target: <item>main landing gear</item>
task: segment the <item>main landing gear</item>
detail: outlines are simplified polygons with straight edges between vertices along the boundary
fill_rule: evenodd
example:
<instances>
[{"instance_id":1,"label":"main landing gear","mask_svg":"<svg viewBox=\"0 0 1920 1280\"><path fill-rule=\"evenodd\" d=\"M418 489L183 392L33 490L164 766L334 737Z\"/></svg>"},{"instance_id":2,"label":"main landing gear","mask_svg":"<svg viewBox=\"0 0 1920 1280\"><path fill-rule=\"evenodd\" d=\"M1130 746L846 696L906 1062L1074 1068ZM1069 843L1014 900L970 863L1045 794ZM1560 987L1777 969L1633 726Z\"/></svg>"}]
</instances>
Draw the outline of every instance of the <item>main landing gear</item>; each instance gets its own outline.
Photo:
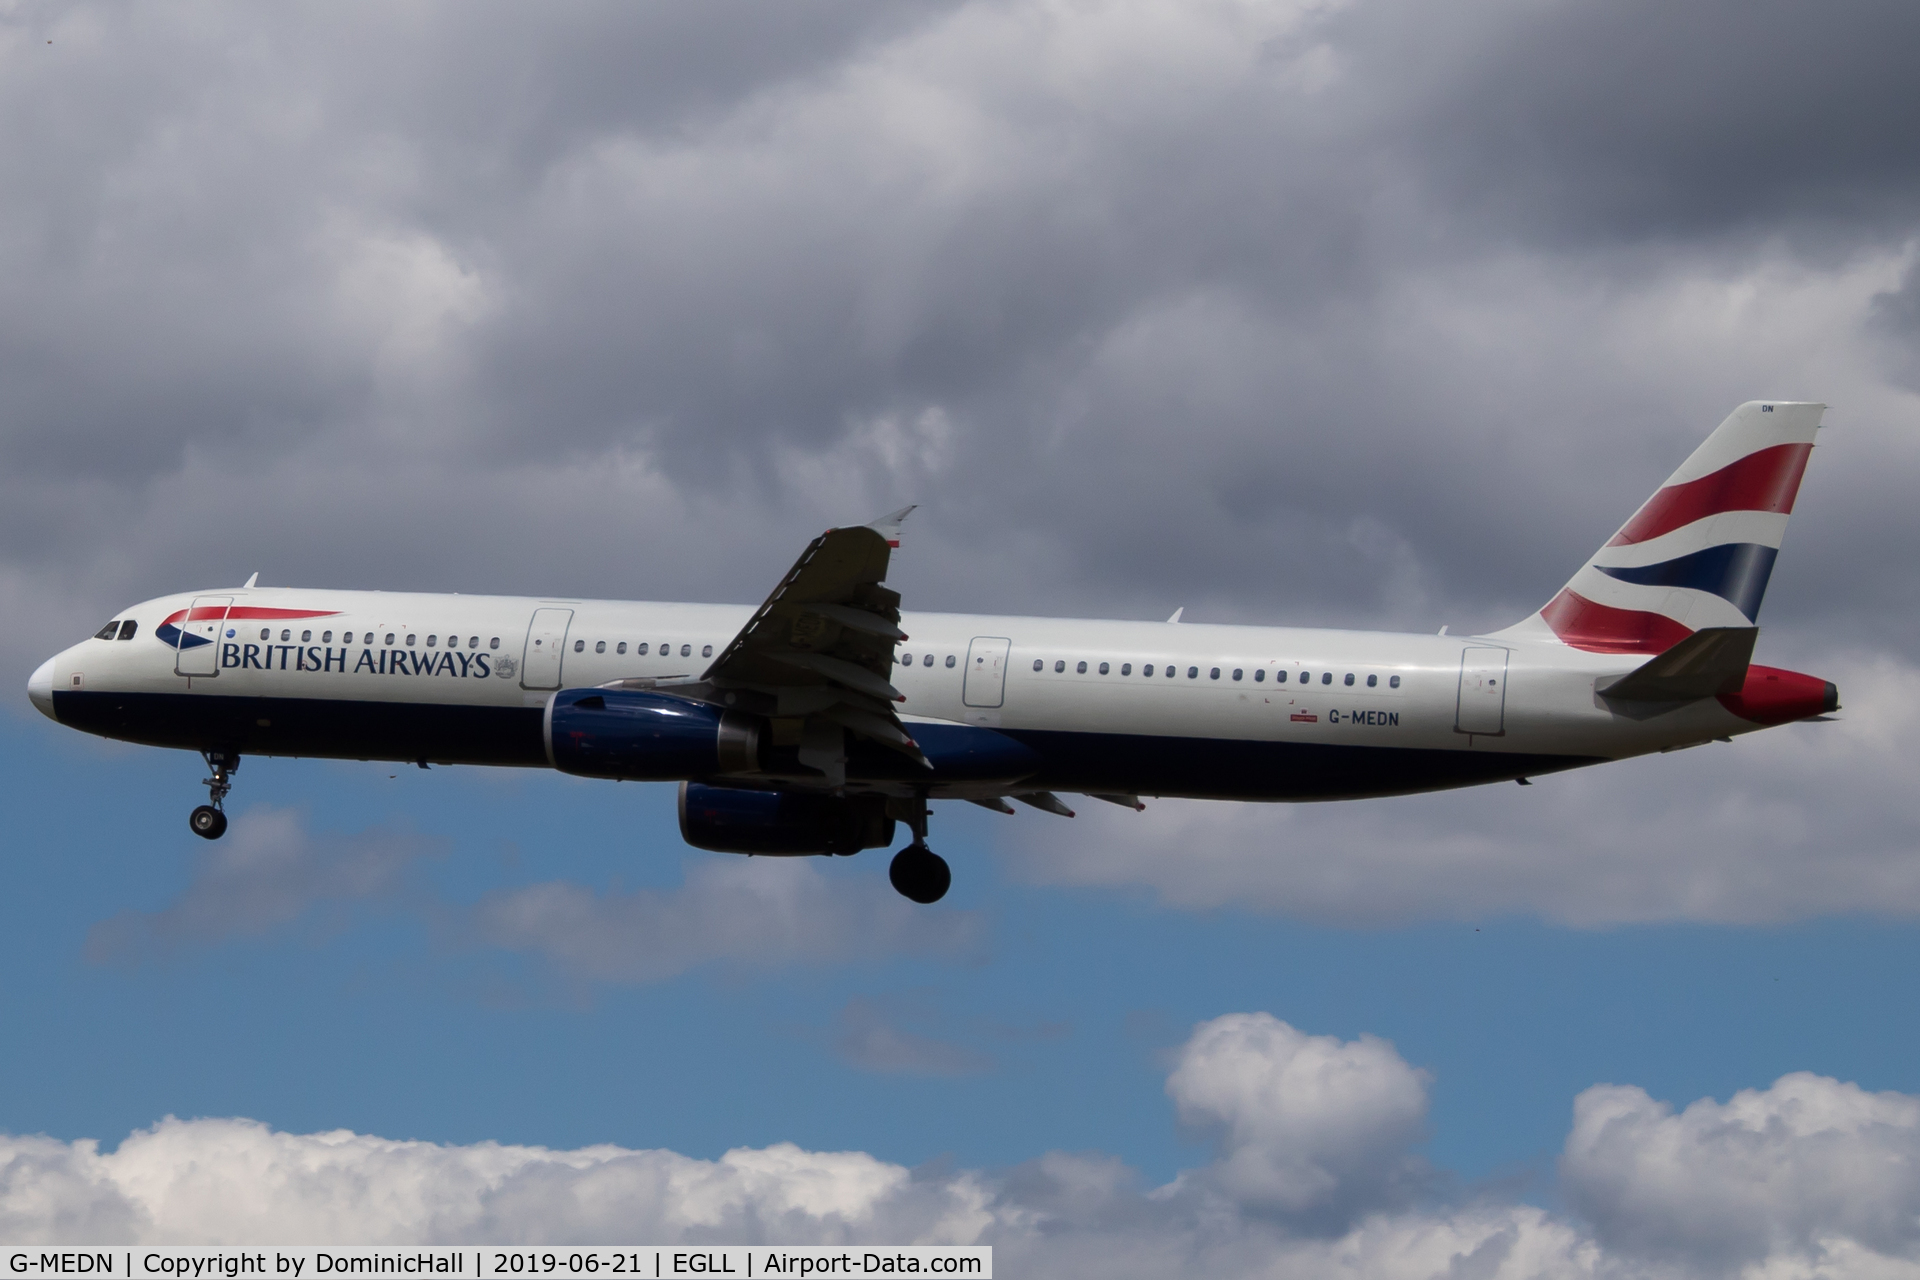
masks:
<instances>
[{"instance_id":1,"label":"main landing gear","mask_svg":"<svg viewBox=\"0 0 1920 1280\"><path fill-rule=\"evenodd\" d=\"M908 819L913 833L913 842L894 856L889 869L889 880L899 893L917 903L930 904L942 899L951 885L951 870L946 861L926 845L928 811L925 794L915 796Z\"/></svg>"},{"instance_id":2,"label":"main landing gear","mask_svg":"<svg viewBox=\"0 0 1920 1280\"><path fill-rule=\"evenodd\" d=\"M202 781L209 787L210 803L193 808L189 818L190 829L197 835L209 840L218 839L225 833L228 824L222 803L232 787L231 778L239 766L240 756L216 752L202 752L212 776Z\"/></svg>"}]
</instances>

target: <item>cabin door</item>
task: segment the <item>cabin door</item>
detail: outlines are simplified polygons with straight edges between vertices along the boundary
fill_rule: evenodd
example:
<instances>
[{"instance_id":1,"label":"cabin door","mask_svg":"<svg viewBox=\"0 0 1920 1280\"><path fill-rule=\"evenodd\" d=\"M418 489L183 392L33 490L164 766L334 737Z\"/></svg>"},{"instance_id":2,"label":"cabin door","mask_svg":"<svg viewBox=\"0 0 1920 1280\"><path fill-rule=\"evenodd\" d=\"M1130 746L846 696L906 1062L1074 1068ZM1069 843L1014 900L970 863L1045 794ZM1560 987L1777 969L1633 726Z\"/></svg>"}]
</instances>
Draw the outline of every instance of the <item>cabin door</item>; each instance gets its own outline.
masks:
<instances>
[{"instance_id":1,"label":"cabin door","mask_svg":"<svg viewBox=\"0 0 1920 1280\"><path fill-rule=\"evenodd\" d=\"M1494 647L1471 647L1463 650L1457 699L1456 732L1499 737L1504 731L1504 701L1506 693L1508 650Z\"/></svg>"},{"instance_id":2,"label":"cabin door","mask_svg":"<svg viewBox=\"0 0 1920 1280\"><path fill-rule=\"evenodd\" d=\"M963 681L963 703L968 707L997 708L1003 706L1007 656L1010 649L1010 638L977 637L972 640L968 651L966 672Z\"/></svg>"},{"instance_id":3,"label":"cabin door","mask_svg":"<svg viewBox=\"0 0 1920 1280\"><path fill-rule=\"evenodd\" d=\"M175 640L176 650L176 673L185 676L214 676L218 674L221 645L227 615L232 603L232 597L202 597L194 600L186 614L177 624Z\"/></svg>"},{"instance_id":4,"label":"cabin door","mask_svg":"<svg viewBox=\"0 0 1920 1280\"><path fill-rule=\"evenodd\" d=\"M531 690L556 689L560 688L566 638L573 614L572 609L556 608L542 608L535 611L530 623L523 652L520 683L523 688Z\"/></svg>"}]
</instances>

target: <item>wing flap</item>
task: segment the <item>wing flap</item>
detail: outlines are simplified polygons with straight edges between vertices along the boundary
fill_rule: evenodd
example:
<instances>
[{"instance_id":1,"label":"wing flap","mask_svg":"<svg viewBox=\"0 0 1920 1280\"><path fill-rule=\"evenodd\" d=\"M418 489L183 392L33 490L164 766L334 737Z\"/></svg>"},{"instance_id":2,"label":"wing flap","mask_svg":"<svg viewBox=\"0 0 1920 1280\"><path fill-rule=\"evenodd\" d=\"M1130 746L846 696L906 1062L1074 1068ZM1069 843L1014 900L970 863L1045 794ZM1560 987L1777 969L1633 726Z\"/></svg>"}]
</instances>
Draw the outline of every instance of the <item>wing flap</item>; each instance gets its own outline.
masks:
<instances>
[{"instance_id":1,"label":"wing flap","mask_svg":"<svg viewBox=\"0 0 1920 1280\"><path fill-rule=\"evenodd\" d=\"M843 732L872 740L926 764L925 758L893 710L903 696L891 683L895 645L906 637L899 627L899 595L883 585L898 528L896 516L890 530L868 526L832 529L813 540L741 632L724 648L701 678L717 689L757 694L762 714L802 721L802 763L823 773L836 786L844 779L842 753L835 745Z\"/></svg>"}]
</instances>

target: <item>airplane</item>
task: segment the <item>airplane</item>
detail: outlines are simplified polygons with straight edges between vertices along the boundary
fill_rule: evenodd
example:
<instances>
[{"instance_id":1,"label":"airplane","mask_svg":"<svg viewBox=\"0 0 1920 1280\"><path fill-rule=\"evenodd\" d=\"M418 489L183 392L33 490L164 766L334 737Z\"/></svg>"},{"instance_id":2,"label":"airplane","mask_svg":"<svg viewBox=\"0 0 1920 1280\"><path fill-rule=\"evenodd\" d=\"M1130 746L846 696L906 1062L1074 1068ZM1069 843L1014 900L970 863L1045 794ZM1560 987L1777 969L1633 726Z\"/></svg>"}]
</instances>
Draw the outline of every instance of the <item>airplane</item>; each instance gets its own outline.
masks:
<instances>
[{"instance_id":1,"label":"airplane","mask_svg":"<svg viewBox=\"0 0 1920 1280\"><path fill-rule=\"evenodd\" d=\"M233 776L246 754L546 768L598 779L678 782L681 836L699 849L754 855L847 855L892 845L900 821L912 837L889 863L892 886L918 904L939 901L951 884L951 868L926 842L931 802L961 800L1013 814L1009 800L1070 818L1067 794L1143 809L1142 796L1305 802L1389 796L1532 777L1829 716L1840 704L1833 682L1753 663L1756 617L1826 406L1759 400L1739 406L1545 605L1520 623L1485 635L1453 636L1183 623L901 612L901 595L884 585L906 511L816 537L760 606L268 588L255 585L164 596L138 604L40 666L28 682L31 702L58 723L105 737L202 754L210 800L189 815L196 835L220 838Z\"/></svg>"}]
</instances>

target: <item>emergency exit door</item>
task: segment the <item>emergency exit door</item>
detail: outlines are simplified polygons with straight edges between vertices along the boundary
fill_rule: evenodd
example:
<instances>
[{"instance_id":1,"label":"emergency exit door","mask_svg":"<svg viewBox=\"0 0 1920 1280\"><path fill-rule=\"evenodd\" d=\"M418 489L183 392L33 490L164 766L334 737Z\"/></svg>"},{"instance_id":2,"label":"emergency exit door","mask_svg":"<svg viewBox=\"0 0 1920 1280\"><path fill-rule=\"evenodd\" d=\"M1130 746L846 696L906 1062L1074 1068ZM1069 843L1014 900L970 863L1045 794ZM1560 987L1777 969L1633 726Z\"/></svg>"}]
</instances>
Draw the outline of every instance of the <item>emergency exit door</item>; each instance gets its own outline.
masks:
<instances>
[{"instance_id":1,"label":"emergency exit door","mask_svg":"<svg viewBox=\"0 0 1920 1280\"><path fill-rule=\"evenodd\" d=\"M968 651L966 672L963 681L963 704L970 707L997 708L1003 706L1007 656L1010 649L1010 638L977 637L972 640Z\"/></svg>"},{"instance_id":2,"label":"emergency exit door","mask_svg":"<svg viewBox=\"0 0 1920 1280\"><path fill-rule=\"evenodd\" d=\"M556 608L543 608L535 611L530 623L522 658L521 686L528 690L556 689L560 687L565 644L573 613L572 609Z\"/></svg>"},{"instance_id":3,"label":"emergency exit door","mask_svg":"<svg viewBox=\"0 0 1920 1280\"><path fill-rule=\"evenodd\" d=\"M1508 650L1494 647L1468 647L1462 655L1456 714L1456 732L1499 737L1504 731L1504 700L1506 695Z\"/></svg>"}]
</instances>

